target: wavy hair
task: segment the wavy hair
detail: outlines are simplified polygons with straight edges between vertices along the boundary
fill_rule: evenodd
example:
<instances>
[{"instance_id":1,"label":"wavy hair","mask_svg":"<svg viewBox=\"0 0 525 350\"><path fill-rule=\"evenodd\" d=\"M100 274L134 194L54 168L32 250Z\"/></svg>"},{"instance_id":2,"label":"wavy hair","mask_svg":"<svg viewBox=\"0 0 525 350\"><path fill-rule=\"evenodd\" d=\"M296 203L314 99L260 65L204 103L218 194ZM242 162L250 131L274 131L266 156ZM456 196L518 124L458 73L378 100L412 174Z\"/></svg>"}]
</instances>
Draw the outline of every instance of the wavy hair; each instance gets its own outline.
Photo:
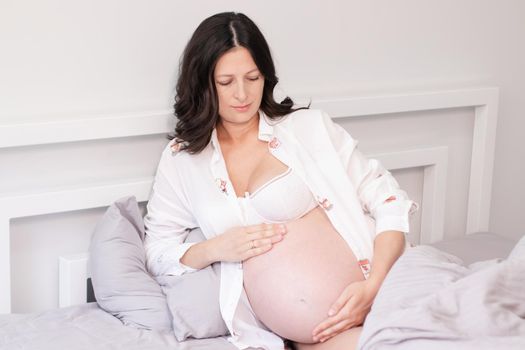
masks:
<instances>
[{"instance_id":1,"label":"wavy hair","mask_svg":"<svg viewBox=\"0 0 525 350\"><path fill-rule=\"evenodd\" d=\"M209 143L213 129L219 119L218 99L214 81L214 72L217 62L222 55L232 48L241 46L247 49L253 58L255 63L265 80L262 99L260 109L272 120L277 119L299 109L304 109L309 107L293 108L294 104L291 98L287 97L280 103L276 102L273 96L273 91L278 81L270 49L263 35L254 22L242 13L227 12L214 15L206 19L198 26L188 43L181 58L174 106L175 114L178 120L173 135L169 135L170 139L176 138L181 144L181 148L193 154L201 152Z\"/></svg>"}]
</instances>

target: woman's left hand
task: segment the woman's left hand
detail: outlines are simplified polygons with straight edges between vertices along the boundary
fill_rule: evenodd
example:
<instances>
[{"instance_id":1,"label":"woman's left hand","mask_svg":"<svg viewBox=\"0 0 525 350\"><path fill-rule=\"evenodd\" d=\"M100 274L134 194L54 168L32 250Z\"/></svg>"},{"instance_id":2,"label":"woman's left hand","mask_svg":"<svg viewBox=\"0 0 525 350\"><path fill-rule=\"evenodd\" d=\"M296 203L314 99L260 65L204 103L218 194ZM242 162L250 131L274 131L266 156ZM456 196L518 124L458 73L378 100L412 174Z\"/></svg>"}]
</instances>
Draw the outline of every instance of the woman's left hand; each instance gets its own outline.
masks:
<instances>
[{"instance_id":1,"label":"woman's left hand","mask_svg":"<svg viewBox=\"0 0 525 350\"><path fill-rule=\"evenodd\" d=\"M332 305L328 314L329 317L314 328L312 335L315 342L319 341L323 342L340 333L355 326L361 325L369 311L379 288L379 286L376 282L369 279L352 283L346 287L334 304Z\"/></svg>"}]
</instances>

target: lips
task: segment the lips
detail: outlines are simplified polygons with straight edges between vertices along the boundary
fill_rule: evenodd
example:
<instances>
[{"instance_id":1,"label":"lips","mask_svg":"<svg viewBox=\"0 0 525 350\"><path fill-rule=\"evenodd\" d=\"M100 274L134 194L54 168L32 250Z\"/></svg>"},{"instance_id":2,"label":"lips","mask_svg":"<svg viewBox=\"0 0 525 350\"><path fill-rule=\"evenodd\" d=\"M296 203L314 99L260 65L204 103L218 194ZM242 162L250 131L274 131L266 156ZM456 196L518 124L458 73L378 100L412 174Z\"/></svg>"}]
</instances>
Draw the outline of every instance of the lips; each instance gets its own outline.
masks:
<instances>
[{"instance_id":1,"label":"lips","mask_svg":"<svg viewBox=\"0 0 525 350\"><path fill-rule=\"evenodd\" d=\"M251 104L246 104L248 105L238 106L231 106L236 110L242 112L248 110Z\"/></svg>"}]
</instances>

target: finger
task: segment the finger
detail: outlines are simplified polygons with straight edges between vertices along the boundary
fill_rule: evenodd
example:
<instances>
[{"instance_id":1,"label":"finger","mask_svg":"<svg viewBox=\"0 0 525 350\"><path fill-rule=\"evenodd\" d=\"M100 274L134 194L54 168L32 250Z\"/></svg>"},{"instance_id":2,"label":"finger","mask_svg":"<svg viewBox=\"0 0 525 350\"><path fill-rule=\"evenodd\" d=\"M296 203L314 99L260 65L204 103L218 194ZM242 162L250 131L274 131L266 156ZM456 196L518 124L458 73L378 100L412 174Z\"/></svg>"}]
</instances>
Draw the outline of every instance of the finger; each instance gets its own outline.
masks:
<instances>
[{"instance_id":1,"label":"finger","mask_svg":"<svg viewBox=\"0 0 525 350\"><path fill-rule=\"evenodd\" d=\"M312 332L312 336L316 337L327 329L338 323L342 321L344 319L338 314L333 317L330 317L325 320L315 327L313 331Z\"/></svg>"},{"instance_id":2,"label":"finger","mask_svg":"<svg viewBox=\"0 0 525 350\"><path fill-rule=\"evenodd\" d=\"M261 223L263 224L251 225L245 226L246 232L247 233L249 234L267 230L267 229L271 229L272 225L273 224Z\"/></svg>"},{"instance_id":3,"label":"finger","mask_svg":"<svg viewBox=\"0 0 525 350\"><path fill-rule=\"evenodd\" d=\"M267 226L266 230L260 232L260 234L264 237L270 237L276 235L281 235L286 234L287 230L286 231L286 226L283 224L273 224L275 225L271 225Z\"/></svg>"},{"instance_id":4,"label":"finger","mask_svg":"<svg viewBox=\"0 0 525 350\"><path fill-rule=\"evenodd\" d=\"M253 242L251 249L252 248L260 247L262 246L271 245L280 241L283 239L283 236L279 234L279 235L272 236L271 238L265 238L251 241Z\"/></svg>"},{"instance_id":5,"label":"finger","mask_svg":"<svg viewBox=\"0 0 525 350\"><path fill-rule=\"evenodd\" d=\"M353 326L351 321L349 320L344 320L341 322L336 324L318 335L317 339L321 342L325 342L325 341L342 332L352 327Z\"/></svg>"},{"instance_id":6,"label":"finger","mask_svg":"<svg viewBox=\"0 0 525 350\"><path fill-rule=\"evenodd\" d=\"M336 334L334 332L342 328L349 323L349 320L345 319L343 319L338 322L335 323L313 336L313 340L316 341L320 341L323 339L327 339Z\"/></svg>"},{"instance_id":7,"label":"finger","mask_svg":"<svg viewBox=\"0 0 525 350\"><path fill-rule=\"evenodd\" d=\"M247 260L251 258L265 253L272 249L272 245L270 244L251 249L247 250L242 254L241 259L242 261Z\"/></svg>"},{"instance_id":8,"label":"finger","mask_svg":"<svg viewBox=\"0 0 525 350\"><path fill-rule=\"evenodd\" d=\"M334 330L340 331L340 326L345 326L347 329L361 324L360 313L355 310L356 306L352 299L331 319L338 320L337 322L333 322L324 329L320 330L316 329L317 333L314 338L319 340L326 339L340 332L333 333Z\"/></svg>"},{"instance_id":9,"label":"finger","mask_svg":"<svg viewBox=\"0 0 525 350\"><path fill-rule=\"evenodd\" d=\"M284 234L274 232L274 231L270 229L271 230L261 231L256 233L252 233L248 235L246 235L245 240L248 241L260 240L269 238L272 239L276 238L283 235Z\"/></svg>"},{"instance_id":10,"label":"finger","mask_svg":"<svg viewBox=\"0 0 525 350\"><path fill-rule=\"evenodd\" d=\"M268 239L272 244L274 244L283 240L284 236L282 234L278 234L273 236Z\"/></svg>"},{"instance_id":11,"label":"finger","mask_svg":"<svg viewBox=\"0 0 525 350\"><path fill-rule=\"evenodd\" d=\"M249 240L241 247L243 247L242 250L243 251L251 250L261 246L260 243L258 246L256 240Z\"/></svg>"},{"instance_id":12,"label":"finger","mask_svg":"<svg viewBox=\"0 0 525 350\"><path fill-rule=\"evenodd\" d=\"M264 246L271 245L280 241L284 238L283 237L282 235L278 234L271 237L270 238L254 239L247 242L247 248L245 249L252 249Z\"/></svg>"},{"instance_id":13,"label":"finger","mask_svg":"<svg viewBox=\"0 0 525 350\"><path fill-rule=\"evenodd\" d=\"M285 224L273 224L272 227L274 232L277 233L282 234L286 234L287 232L287 228Z\"/></svg>"},{"instance_id":14,"label":"finger","mask_svg":"<svg viewBox=\"0 0 525 350\"><path fill-rule=\"evenodd\" d=\"M343 307L345 305L352 299L352 292L350 287L346 287L337 300L333 303L328 312L328 316L330 317L335 315L340 312L340 311Z\"/></svg>"},{"instance_id":15,"label":"finger","mask_svg":"<svg viewBox=\"0 0 525 350\"><path fill-rule=\"evenodd\" d=\"M265 238L272 237L280 233L276 233L273 229L274 228L268 228L267 230L261 231L250 235L250 238L253 239L260 239Z\"/></svg>"},{"instance_id":16,"label":"finger","mask_svg":"<svg viewBox=\"0 0 525 350\"><path fill-rule=\"evenodd\" d=\"M252 235L256 235L258 236L255 238L269 237L276 234L284 234L287 232L286 225L282 224L268 224L264 223L264 224L249 226L247 228L247 232L250 236Z\"/></svg>"},{"instance_id":17,"label":"finger","mask_svg":"<svg viewBox=\"0 0 525 350\"><path fill-rule=\"evenodd\" d=\"M270 227L269 227L266 229L257 231L249 232L248 233L245 237L246 240L254 240L269 237L270 237L276 234L275 233L274 230Z\"/></svg>"},{"instance_id":18,"label":"finger","mask_svg":"<svg viewBox=\"0 0 525 350\"><path fill-rule=\"evenodd\" d=\"M315 327L312 333L313 336L317 336L324 331L329 328L342 321L347 320L352 320L355 318L353 314L354 304L351 300L341 308L338 313L328 318Z\"/></svg>"}]
</instances>

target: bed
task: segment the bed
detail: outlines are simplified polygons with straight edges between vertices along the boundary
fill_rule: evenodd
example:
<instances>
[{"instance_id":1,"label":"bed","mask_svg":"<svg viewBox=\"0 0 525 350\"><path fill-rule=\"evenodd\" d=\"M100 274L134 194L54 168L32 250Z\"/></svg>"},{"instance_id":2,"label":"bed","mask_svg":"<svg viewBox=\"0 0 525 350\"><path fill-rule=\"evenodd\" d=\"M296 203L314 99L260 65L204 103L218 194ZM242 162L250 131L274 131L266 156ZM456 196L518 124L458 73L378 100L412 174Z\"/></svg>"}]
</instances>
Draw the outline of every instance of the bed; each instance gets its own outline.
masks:
<instances>
[{"instance_id":1,"label":"bed","mask_svg":"<svg viewBox=\"0 0 525 350\"><path fill-rule=\"evenodd\" d=\"M189 339L183 342L177 342L172 333L137 329L133 327L123 325L121 321L100 308L95 301L83 304L61 308L40 313L24 314L8 314L0 315L0 349L37 349L41 350L50 349L113 349L202 349L231 350L236 349L223 337L219 337L207 339ZM480 244L481 246L496 242L499 246L497 251L491 251L490 258L506 256L513 243L492 234L483 233L474 235L461 242L471 248ZM523 345L523 340L507 338L506 349L520 349ZM425 344L404 344L394 348L408 349L430 348L428 339ZM476 344L463 344L463 348L473 348L480 349L485 348ZM443 341L433 341L435 349L442 349ZM489 348L503 343L485 343ZM448 341L446 345L459 346L457 342ZM385 347L374 347L373 345L366 348L387 348ZM374 335L371 339L376 339L379 335ZM470 258L467 253L466 259Z\"/></svg>"},{"instance_id":2,"label":"bed","mask_svg":"<svg viewBox=\"0 0 525 350\"><path fill-rule=\"evenodd\" d=\"M421 185L416 197L422 208L416 222L417 230L408 238L415 244L433 245L441 251L446 251L463 259L464 264L489 259L505 258L515 244L512 240L488 232L494 146L499 89L486 87L466 89L354 97L339 97L312 100L312 107L325 110L337 121L344 124L351 121L353 130L365 130L357 137L362 140L371 136L362 126L368 123L374 128L376 123L386 120L386 124L405 118L405 123L422 115L432 115L439 112L445 113L459 111L472 115L471 136L467 140L468 159L465 192L465 206L460 212L464 214L458 225L463 228L460 234L450 234L455 225L448 224L448 210L447 193L454 190L450 174L457 162L451 155L449 144L415 142L393 150L387 143L370 146L368 155L378 159L391 171L398 171L401 178L407 169L419 169ZM12 313L11 223L16 219L106 207L122 196L134 195L142 204L148 199L152 177L130 179L126 178L100 183L93 182L53 188L47 191L37 190L5 194L0 199L0 281L2 287L0 294L0 349L90 348L107 349L121 348L154 349L233 349L224 336L205 339L187 339L179 343L170 332L148 331L122 325L121 321L99 308L93 300L87 251L59 256L58 283L58 309L27 313ZM17 150L21 147L37 148L42 145L65 145L81 142L166 134L172 127L169 112L150 112L125 115L114 115L64 120L42 124L37 122L13 123L0 126L0 148L4 151ZM453 185L461 187L461 181Z\"/></svg>"},{"instance_id":3,"label":"bed","mask_svg":"<svg viewBox=\"0 0 525 350\"><path fill-rule=\"evenodd\" d=\"M171 333L147 330L142 330L123 325L121 321L98 307L95 302L62 308L41 313L0 315L0 349L36 349L40 350L55 349L102 349L149 349L153 350L174 349L205 349L232 350L236 349L224 338L200 339L187 340L181 343L176 341Z\"/></svg>"},{"instance_id":4,"label":"bed","mask_svg":"<svg viewBox=\"0 0 525 350\"><path fill-rule=\"evenodd\" d=\"M125 325L117 318L100 308L95 301L85 303L38 313L22 314L8 314L0 315L0 349L36 349L40 350L53 349L133 349L198 349L233 350L236 348L230 344L224 336L205 339L188 339L179 343L171 332L139 329ZM428 333L425 342L413 340L409 343L393 343L391 349L409 349L432 348L441 349L444 344L458 348L470 348L482 349L504 344L507 349L521 349L525 338L498 338L490 343L486 339L480 343L463 343L461 347L458 340L428 339ZM456 250L463 245L463 253L471 251L473 247L486 247L496 244L497 248L490 251L486 258L494 259L506 257L513 246L513 242L489 233L479 233L450 245ZM383 327L382 333L373 328L365 333L368 343L362 344L363 348L372 349L382 349L387 348L384 343L392 341L392 335L384 334L389 327ZM86 280L88 301L92 298L90 291L91 284ZM381 317L384 324L384 311L376 311L373 317ZM466 261L475 262L471 254L462 255ZM392 299L390 294L383 298Z\"/></svg>"}]
</instances>

